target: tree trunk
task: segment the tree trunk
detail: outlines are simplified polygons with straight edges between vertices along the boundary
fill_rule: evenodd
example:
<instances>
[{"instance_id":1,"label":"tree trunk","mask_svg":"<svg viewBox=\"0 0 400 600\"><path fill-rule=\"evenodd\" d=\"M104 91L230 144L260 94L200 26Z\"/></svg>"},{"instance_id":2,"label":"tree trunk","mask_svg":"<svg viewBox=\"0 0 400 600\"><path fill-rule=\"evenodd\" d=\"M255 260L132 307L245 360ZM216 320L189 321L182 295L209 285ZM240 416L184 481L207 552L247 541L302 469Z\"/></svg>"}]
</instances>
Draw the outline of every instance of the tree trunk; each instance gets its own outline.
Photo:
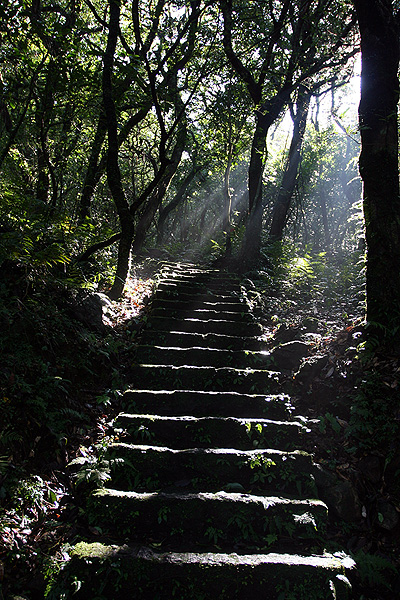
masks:
<instances>
[{"instance_id":1,"label":"tree trunk","mask_svg":"<svg viewBox=\"0 0 400 600\"><path fill-rule=\"evenodd\" d=\"M167 190L172 179L179 165L183 152L186 139L186 126L184 125L178 135L178 138L173 151L171 159L169 160L163 176L158 185L151 195L137 224L135 237L132 250L136 253L140 252L144 243L146 234Z\"/></svg>"},{"instance_id":2,"label":"tree trunk","mask_svg":"<svg viewBox=\"0 0 400 600\"><path fill-rule=\"evenodd\" d=\"M110 298L116 299L121 296L129 270L130 253L133 237L134 229L129 207L124 194L118 160L119 143L118 138L118 128L115 105L113 97L112 76L114 57L119 31L120 4L118 0L110 0L110 14L108 40L104 58L103 75L102 80L104 108L107 120L108 143L107 162L107 179L111 193L117 209L121 227L121 237L119 242L117 268L113 285L109 293Z\"/></svg>"},{"instance_id":3,"label":"tree trunk","mask_svg":"<svg viewBox=\"0 0 400 600\"><path fill-rule=\"evenodd\" d=\"M327 207L326 202L324 189L322 192L320 195L320 203L321 211L323 226L325 237L325 250L329 250L331 246L331 238L329 226Z\"/></svg>"},{"instance_id":4,"label":"tree trunk","mask_svg":"<svg viewBox=\"0 0 400 600\"><path fill-rule=\"evenodd\" d=\"M245 234L244 245L242 252L244 261L249 264L253 263L258 260L261 246L262 220L263 209L262 202L262 182L267 149L266 146L266 141L268 130L260 126L257 116L257 123L253 138L248 175L249 207Z\"/></svg>"},{"instance_id":5,"label":"tree trunk","mask_svg":"<svg viewBox=\"0 0 400 600\"><path fill-rule=\"evenodd\" d=\"M361 95L359 114L362 148L359 165L364 187L363 193L367 252L367 319L369 323L370 339L389 349L399 352L400 323L400 215L398 151L397 108L399 96L398 68L399 64L399 31L393 12L391 0L354 0L360 29L362 58Z\"/></svg>"},{"instance_id":6,"label":"tree trunk","mask_svg":"<svg viewBox=\"0 0 400 600\"><path fill-rule=\"evenodd\" d=\"M107 123L103 104L99 116L95 136L93 142L80 200L79 207L79 223L90 217L91 199L99 179L99 167L98 169L100 155L101 151L107 131Z\"/></svg>"},{"instance_id":7,"label":"tree trunk","mask_svg":"<svg viewBox=\"0 0 400 600\"><path fill-rule=\"evenodd\" d=\"M230 189L230 176L232 165L232 160L233 148L230 144L227 163L225 170L224 177L224 188L223 192L224 200L223 229L225 233L225 255L227 258L231 257L232 251L231 226L232 199Z\"/></svg>"},{"instance_id":8,"label":"tree trunk","mask_svg":"<svg viewBox=\"0 0 400 600\"><path fill-rule=\"evenodd\" d=\"M171 212L176 208L177 208L184 198L187 191L191 183L198 172L201 171L202 167L193 166L188 174L183 181L177 192L171 201L165 206L160 210L157 226L157 244L162 244L164 240L165 234L165 224L168 217Z\"/></svg>"},{"instance_id":9,"label":"tree trunk","mask_svg":"<svg viewBox=\"0 0 400 600\"><path fill-rule=\"evenodd\" d=\"M289 151L287 163L276 203L274 207L272 221L269 236L272 241L277 241L282 239L283 233L295 187L301 158L301 151L306 125L311 96L311 92L307 89L303 87L299 90L299 94L296 105L296 113L292 114L293 124L293 134Z\"/></svg>"},{"instance_id":10,"label":"tree trunk","mask_svg":"<svg viewBox=\"0 0 400 600\"><path fill-rule=\"evenodd\" d=\"M79 221L82 222L85 218L90 217L91 201L95 190L107 166L107 158L103 153L100 157L102 148L107 131L107 122L104 109L102 105L99 117L95 137L93 143L80 200L79 213ZM136 114L131 116L121 127L118 137L118 141L119 147L126 140L131 130L142 121L150 110L151 103L148 103L136 112ZM126 79L124 86L120 86L117 96L121 97L128 84Z\"/></svg>"}]
</instances>

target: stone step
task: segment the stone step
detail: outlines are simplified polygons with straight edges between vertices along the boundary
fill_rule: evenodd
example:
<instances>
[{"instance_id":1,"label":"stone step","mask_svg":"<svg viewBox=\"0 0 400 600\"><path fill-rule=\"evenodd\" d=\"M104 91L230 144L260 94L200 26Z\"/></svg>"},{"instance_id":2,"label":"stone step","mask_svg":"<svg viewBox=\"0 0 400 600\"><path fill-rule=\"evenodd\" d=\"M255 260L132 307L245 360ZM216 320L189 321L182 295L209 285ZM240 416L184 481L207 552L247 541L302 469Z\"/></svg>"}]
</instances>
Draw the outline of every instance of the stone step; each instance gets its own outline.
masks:
<instances>
[{"instance_id":1,"label":"stone step","mask_svg":"<svg viewBox=\"0 0 400 600\"><path fill-rule=\"evenodd\" d=\"M198 493L129 492L106 488L93 492L88 501L86 511L90 525L99 529L105 534L121 537L141 543L148 543L149 539L156 543L168 548L171 544L179 551L210 549L217 546L224 551L264 548L279 548L279 538L292 538L293 544L305 540L315 540L325 533L327 521L327 507L321 500L294 500L277 496L256 496L248 494L221 492L213 493L202 492Z\"/></svg>"},{"instance_id":2,"label":"stone step","mask_svg":"<svg viewBox=\"0 0 400 600\"><path fill-rule=\"evenodd\" d=\"M239 351L205 348L197 347L185 348L151 345L141 345L137 347L135 360L143 363L160 364L168 364L176 366L192 365L197 366L208 366L217 367L230 366L243 369L248 368L255 368L261 369L273 366L272 359L268 352Z\"/></svg>"},{"instance_id":3,"label":"stone step","mask_svg":"<svg viewBox=\"0 0 400 600\"><path fill-rule=\"evenodd\" d=\"M151 306L152 310L164 308L165 309L171 309L179 311L203 310L210 310L222 312L222 311L242 313L246 313L249 309L247 304L240 299L232 298L230 302L222 302L196 301L197 300L189 301L176 299L172 300L158 298L156 294L151 301Z\"/></svg>"},{"instance_id":4,"label":"stone step","mask_svg":"<svg viewBox=\"0 0 400 600\"><path fill-rule=\"evenodd\" d=\"M204 320L233 321L241 323L254 323L254 320L251 314L245 309L241 312L225 310L227 311L199 308L201 309L189 309L189 310L158 307L153 306L151 312L151 320L155 317L170 319L170 318L185 320L189 319Z\"/></svg>"},{"instance_id":5,"label":"stone step","mask_svg":"<svg viewBox=\"0 0 400 600\"><path fill-rule=\"evenodd\" d=\"M226 271L221 270L208 267L199 267L198 265L186 263L179 263L175 264L167 264L162 266L160 270L161 275L167 274L178 275L217 277L236 278L237 280L237 275L233 273Z\"/></svg>"},{"instance_id":6,"label":"stone step","mask_svg":"<svg viewBox=\"0 0 400 600\"><path fill-rule=\"evenodd\" d=\"M209 282L205 283L193 281L186 281L184 282L168 280L163 280L158 284L156 289L157 293L167 291L173 295L186 294L184 293L192 294L194 293L199 294L204 293L208 295L224 295L240 297L242 293L240 285L236 284L220 282Z\"/></svg>"},{"instance_id":7,"label":"stone step","mask_svg":"<svg viewBox=\"0 0 400 600\"><path fill-rule=\"evenodd\" d=\"M246 393L272 393L279 389L279 373L274 371L250 369L236 369L232 367L180 366L145 364L141 364L131 367L128 376L133 386L138 389L171 390L222 391L226 389L237 392Z\"/></svg>"},{"instance_id":8,"label":"stone step","mask_svg":"<svg viewBox=\"0 0 400 600\"><path fill-rule=\"evenodd\" d=\"M267 598L271 600L348 600L352 591L347 577L356 565L351 558L327 554L306 556L274 553L261 554L213 553L181 553L173 552L161 553L147 547L80 542L69 550L70 560L66 562L61 572L65 588L74 591L74 599L81 600L98 597L108 600L164 600L172 598L192 600L263 600ZM50 586L51 594L56 585L54 581Z\"/></svg>"},{"instance_id":9,"label":"stone step","mask_svg":"<svg viewBox=\"0 0 400 600\"><path fill-rule=\"evenodd\" d=\"M281 451L273 449L239 450L228 448L191 448L182 450L159 446L118 442L111 444L106 453L107 458L112 466L112 486L119 489L139 491L152 491L156 490L175 491L185 488L185 491L237 491L234 487L239 485L240 490L248 493L266 495L295 495L301 498L317 498L317 492L313 476L311 474L313 468L311 455L298 451Z\"/></svg>"},{"instance_id":10,"label":"stone step","mask_svg":"<svg viewBox=\"0 0 400 600\"><path fill-rule=\"evenodd\" d=\"M181 390L170 390L128 389L123 394L122 401L125 411L130 412L175 416L182 416L189 415L201 417L212 416L251 418L265 417L271 419L285 420L289 419L294 410L289 397L283 394L272 395L262 394L243 394L236 392L227 392L223 391L213 392Z\"/></svg>"},{"instance_id":11,"label":"stone step","mask_svg":"<svg viewBox=\"0 0 400 600\"><path fill-rule=\"evenodd\" d=\"M234 336L242 336L249 337L260 336L262 333L262 327L257 323L244 323L219 319L205 319L205 320L193 318L183 320L171 317L151 316L148 325L154 330L172 332L170 331L207 334L220 334Z\"/></svg>"},{"instance_id":12,"label":"stone step","mask_svg":"<svg viewBox=\"0 0 400 600\"><path fill-rule=\"evenodd\" d=\"M214 291L201 291L194 292L187 289L177 289L176 286L163 286L157 288L154 297L161 300L171 300L178 299L179 301L192 302L192 301L199 302L213 302L211 303L220 302L235 303L243 301L242 296L238 294L229 293L226 289L218 293Z\"/></svg>"},{"instance_id":13,"label":"stone step","mask_svg":"<svg viewBox=\"0 0 400 600\"><path fill-rule=\"evenodd\" d=\"M239 449L268 448L276 448L282 450L294 450L300 446L308 430L303 423L295 421L277 421L266 419L242 419L231 417L219 417L169 416L121 413L114 421L114 429L123 429L124 433L120 438L124 443L150 443L154 445L178 449L202 447L217 448L226 447L228 442L230 447Z\"/></svg>"},{"instance_id":14,"label":"stone step","mask_svg":"<svg viewBox=\"0 0 400 600\"><path fill-rule=\"evenodd\" d=\"M181 332L155 331L149 328L142 333L140 340L145 345L153 345L187 348L192 347L211 348L227 350L235 350L262 351L265 347L265 342L255 337L239 337L231 335L216 334L212 333L208 334Z\"/></svg>"},{"instance_id":15,"label":"stone step","mask_svg":"<svg viewBox=\"0 0 400 600\"><path fill-rule=\"evenodd\" d=\"M240 287L240 280L237 276L229 275L216 271L212 272L202 271L204 272L196 271L187 272L179 271L163 271L160 276L160 282L164 283L197 283L202 286L207 285L221 285L219 284L230 285Z\"/></svg>"},{"instance_id":16,"label":"stone step","mask_svg":"<svg viewBox=\"0 0 400 600\"><path fill-rule=\"evenodd\" d=\"M193 271L189 272L177 271L165 271L161 273L160 283L174 283L178 284L185 283L194 283L200 286L218 286L225 285L229 286L231 285L236 288L240 288L240 282L238 277L215 272L200 272Z\"/></svg>"}]
</instances>

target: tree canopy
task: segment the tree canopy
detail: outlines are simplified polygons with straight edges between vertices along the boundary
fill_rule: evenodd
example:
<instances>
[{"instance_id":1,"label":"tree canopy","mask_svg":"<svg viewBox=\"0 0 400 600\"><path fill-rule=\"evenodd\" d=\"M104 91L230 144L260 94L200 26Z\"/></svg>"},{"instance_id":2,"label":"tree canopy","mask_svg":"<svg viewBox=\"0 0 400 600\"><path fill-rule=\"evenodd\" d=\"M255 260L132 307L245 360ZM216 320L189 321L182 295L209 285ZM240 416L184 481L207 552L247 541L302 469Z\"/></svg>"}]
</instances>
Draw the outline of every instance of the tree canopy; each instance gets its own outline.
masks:
<instances>
[{"instance_id":1,"label":"tree canopy","mask_svg":"<svg viewBox=\"0 0 400 600\"><path fill-rule=\"evenodd\" d=\"M310 243L328 250L341 241L356 247L350 216L356 211L355 162L358 148L333 109L332 132L312 131L309 106L318 105L330 92L333 98L351 76L355 56L359 51L357 19L360 23L363 58L364 97L360 111L364 148L360 165L366 188L373 169L366 166L367 135L376 136L366 123L372 113L365 99L371 86L380 85L365 36L374 14L361 3L348 0L253 2L245 3L229 0L216 2L159 0L150 2L62 1L58 3L35 0L30 3L20 1L3 3L0 14L2 46L0 62L0 182L2 197L3 260L17 261L35 272L37 267L58 269L66 279L83 276L86 263L109 255L113 282L107 281L112 298L121 296L132 259L147 246L187 246L189 239L210 248L213 243L244 265L254 264L267 241L284 239L294 218L294 238L300 234ZM288 153L279 166L275 155L268 152L269 140L286 111L292 114L294 133ZM375 229L381 221L384 233L391 226L365 201L371 291L377 278L373 270ZM325 177L324 139L335 131L342 146L343 162L334 166L342 172L333 193L333 162ZM309 169L315 158L319 171L314 185ZM305 202L313 188L309 205L314 208L308 220ZM396 91L392 93L391 115L397 104ZM374 310L370 320L378 323L382 318ZM394 41L397 34L396 25L389 29ZM388 86L397 90L394 75ZM389 1L385 10L395 18ZM311 150L311 142L320 149Z\"/></svg>"}]
</instances>

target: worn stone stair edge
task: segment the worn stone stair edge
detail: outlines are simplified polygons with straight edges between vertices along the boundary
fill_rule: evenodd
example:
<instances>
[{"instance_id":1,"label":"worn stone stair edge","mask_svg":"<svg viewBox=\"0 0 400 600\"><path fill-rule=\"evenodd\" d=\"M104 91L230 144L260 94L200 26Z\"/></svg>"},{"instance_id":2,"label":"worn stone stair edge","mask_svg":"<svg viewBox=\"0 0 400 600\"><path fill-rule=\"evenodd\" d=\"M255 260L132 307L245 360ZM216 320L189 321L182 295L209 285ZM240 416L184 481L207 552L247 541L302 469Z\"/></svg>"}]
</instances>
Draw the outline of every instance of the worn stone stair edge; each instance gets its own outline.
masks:
<instances>
[{"instance_id":1,"label":"worn stone stair edge","mask_svg":"<svg viewBox=\"0 0 400 600\"><path fill-rule=\"evenodd\" d=\"M201 372L213 371L217 373L234 373L239 376L241 375L245 377L253 374L260 375L258 374L264 375L265 373L266 378L277 378L281 374L280 372L267 369L258 369L251 367L241 368L237 368L229 366L222 367L187 365L156 364L146 363L135 363L134 366L138 367L162 369L168 369L179 372L179 371L190 370Z\"/></svg>"},{"instance_id":2,"label":"worn stone stair edge","mask_svg":"<svg viewBox=\"0 0 400 600\"><path fill-rule=\"evenodd\" d=\"M141 344L148 344L154 341L159 345L166 344L179 345L183 347L189 347L201 345L211 349L215 349L243 351L262 351L265 347L265 343L259 337L243 336L232 336L224 334L171 331L172 332L152 330L149 328L142 333L141 340Z\"/></svg>"},{"instance_id":3,"label":"worn stone stair edge","mask_svg":"<svg viewBox=\"0 0 400 600\"><path fill-rule=\"evenodd\" d=\"M215 320L251 324L255 322L252 314L248 312L230 311L229 308L222 311L220 310L205 308L197 308L181 309L169 307L152 306L151 317L156 317L185 320Z\"/></svg>"},{"instance_id":4,"label":"worn stone stair edge","mask_svg":"<svg viewBox=\"0 0 400 600\"><path fill-rule=\"evenodd\" d=\"M291 406L289 395L281 393L271 394L273 393L244 393L233 391L211 391L186 389L174 390L158 390L143 388L128 387L125 391L123 395L148 394L157 396L161 395L188 394L193 394L197 396L213 396L246 398L259 399L265 400L266 403L271 402L278 401Z\"/></svg>"},{"instance_id":5,"label":"worn stone stair edge","mask_svg":"<svg viewBox=\"0 0 400 600\"><path fill-rule=\"evenodd\" d=\"M141 362L148 362L164 364L168 363L175 366L182 366L186 365L218 367L230 366L236 368L255 368L262 369L274 366L273 361L268 353L254 351L238 350L225 350L217 348L209 348L194 346L184 347L165 345L166 346L144 344L137 347L135 354L136 358Z\"/></svg>"},{"instance_id":6,"label":"worn stone stair edge","mask_svg":"<svg viewBox=\"0 0 400 600\"><path fill-rule=\"evenodd\" d=\"M140 389L136 387L129 387L122 396L124 411L148 412L167 415L186 415L189 402L191 407L191 415L196 416L209 416L213 414L217 416L230 416L235 415L244 418L263 416L291 419L295 409L291 403L289 396L283 394L249 393L242 393L235 391L226 392L222 391L210 391L186 389L157 390L149 389Z\"/></svg>"},{"instance_id":7,"label":"worn stone stair edge","mask_svg":"<svg viewBox=\"0 0 400 600\"><path fill-rule=\"evenodd\" d=\"M163 298L153 297L150 305L154 315L156 310L174 310L180 314L186 311L215 311L242 314L250 314L247 305L240 301L234 300L230 302L212 302L203 300L195 301L189 301L182 299L170 300Z\"/></svg>"},{"instance_id":8,"label":"worn stone stair edge","mask_svg":"<svg viewBox=\"0 0 400 600\"><path fill-rule=\"evenodd\" d=\"M211 319L203 319L191 318L181 319L173 317L168 317L152 316L147 323L146 328L154 330L172 332L184 332L210 334L217 334L230 335L233 337L252 337L261 336L262 332L262 326L255 322L246 323L242 321L235 321Z\"/></svg>"},{"instance_id":9,"label":"worn stone stair edge","mask_svg":"<svg viewBox=\"0 0 400 600\"><path fill-rule=\"evenodd\" d=\"M317 567L325 569L333 569L343 572L344 569L351 570L357 566L353 558L341 551L333 554L327 553L320 555L312 555L306 556L294 554L281 554L277 553L259 554L245 554L209 552L203 553L178 553L172 552L158 553L150 548L124 545L120 546L96 543L79 542L71 551L71 557L79 554L81 547L85 556L89 558L104 558L116 556L119 552L123 555L153 560L160 562L197 563L209 566L230 565L234 566L255 567L261 564L288 564Z\"/></svg>"},{"instance_id":10,"label":"worn stone stair edge","mask_svg":"<svg viewBox=\"0 0 400 600\"><path fill-rule=\"evenodd\" d=\"M173 549L182 551L191 549L212 548L217 542L212 539L218 529L218 545L224 549L235 550L238 544L245 550L255 546L261 549L273 545L278 549L281 541L288 537L294 540L310 541L319 545L326 530L328 515L328 507L319 500L282 498L277 496L265 496L221 491L215 492L132 492L107 488L94 492L87 502L86 511L90 523L104 532L109 531L114 535L127 536L136 541L145 542L149 539L165 541L173 538ZM270 534L274 534L274 539L267 539ZM309 549L304 548L304 552L309 553Z\"/></svg>"},{"instance_id":11,"label":"worn stone stair edge","mask_svg":"<svg viewBox=\"0 0 400 600\"><path fill-rule=\"evenodd\" d=\"M246 449L251 446L263 449L266 445L285 450L298 448L301 437L311 432L302 421L282 421L270 419L223 417L216 416L198 417L189 415L181 416L171 416L147 414L120 413L113 422L114 429L119 430L125 441L143 440L145 435L151 436L152 443L156 445L172 444L173 447L186 448L196 446L221 447L226 446L226 439L231 440L230 444L239 449Z\"/></svg>"},{"instance_id":12,"label":"worn stone stair edge","mask_svg":"<svg viewBox=\"0 0 400 600\"><path fill-rule=\"evenodd\" d=\"M151 421L181 422L189 424L199 422L217 421L222 422L226 421L235 422L242 426L246 426L247 423L251 424L272 425L287 425L307 431L309 431L305 425L307 421L303 419L301 415L298 416L299 420L297 422L295 416L293 421L283 421L265 418L263 417L257 418L253 417L245 418L241 418L230 416L226 417L214 416L206 416L198 417L191 415L178 415L174 416L164 415L160 415L149 413L129 413L123 412L117 415L113 423L117 427L119 420L133 420L145 419Z\"/></svg>"},{"instance_id":13,"label":"worn stone stair edge","mask_svg":"<svg viewBox=\"0 0 400 600\"><path fill-rule=\"evenodd\" d=\"M251 597L255 600L276 599L280 589L299 600L347 600L352 589L347 576L356 565L349 556L328 554L305 556L272 553L239 555L235 553L158 553L151 549L143 546L114 545L80 542L69 551L70 559L62 566L63 590L70 589L77 600L86 599L94 594L111 593L109 597L115 598L115 590L118 589L118 600L132 600L132 593L139 600L164 600L168 597L231 600L247 600ZM74 584L77 580L82 582L78 590ZM100 581L99 573L104 573Z\"/></svg>"},{"instance_id":14,"label":"worn stone stair edge","mask_svg":"<svg viewBox=\"0 0 400 600\"><path fill-rule=\"evenodd\" d=\"M287 459L301 457L311 461L312 457L312 454L299 450L288 451L276 449L262 449L240 450L232 448L200 448L178 449L174 449L167 446L156 446L144 444L132 444L121 442L115 442L108 447L113 448L117 448L118 447L131 450L138 450L142 452L150 451L159 452L167 451L171 453L177 453L181 454L185 453L198 454L204 454L221 455L234 453L239 458L255 458L261 456L285 457Z\"/></svg>"},{"instance_id":15,"label":"worn stone stair edge","mask_svg":"<svg viewBox=\"0 0 400 600\"><path fill-rule=\"evenodd\" d=\"M152 499L167 500L174 499L188 501L195 499L204 500L214 500L220 502L230 501L250 503L267 508L274 506L282 506L289 505L301 508L317 507L323 509L324 513L328 509L327 505L320 499L294 499L281 496L263 496L246 493L227 492L223 490L216 492L208 492L170 493L157 491L155 492L141 492L121 490L106 487L95 490L92 495L94 497L101 497L105 496L110 497L131 499L145 502Z\"/></svg>"}]
</instances>

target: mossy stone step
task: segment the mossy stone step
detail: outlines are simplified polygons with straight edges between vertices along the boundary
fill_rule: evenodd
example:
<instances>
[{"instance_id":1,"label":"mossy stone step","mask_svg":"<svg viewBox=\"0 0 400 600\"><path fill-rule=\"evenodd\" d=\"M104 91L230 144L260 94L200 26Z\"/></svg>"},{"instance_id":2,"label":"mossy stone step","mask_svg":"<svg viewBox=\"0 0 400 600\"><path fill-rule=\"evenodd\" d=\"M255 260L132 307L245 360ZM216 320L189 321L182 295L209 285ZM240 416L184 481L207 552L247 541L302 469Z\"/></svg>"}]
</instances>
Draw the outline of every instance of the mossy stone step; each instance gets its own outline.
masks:
<instances>
[{"instance_id":1,"label":"mossy stone step","mask_svg":"<svg viewBox=\"0 0 400 600\"><path fill-rule=\"evenodd\" d=\"M184 348L153 345L141 345L137 347L136 356L136 360L143 363L160 364L168 364L176 366L192 365L197 366L206 366L219 367L230 366L243 369L248 368L264 368L273 367L273 361L268 352L240 351L216 349L204 348L198 347Z\"/></svg>"},{"instance_id":2,"label":"mossy stone step","mask_svg":"<svg viewBox=\"0 0 400 600\"><path fill-rule=\"evenodd\" d=\"M130 382L138 389L171 390L188 390L221 391L227 389L234 391L248 393L265 393L277 391L279 384L279 373L272 371L252 369L237 369L229 367L210 367L158 365L148 364L141 364L131 367L129 374Z\"/></svg>"},{"instance_id":3,"label":"mossy stone step","mask_svg":"<svg viewBox=\"0 0 400 600\"><path fill-rule=\"evenodd\" d=\"M111 489L100 489L91 495L87 504L87 513L90 524L106 533L143 543L151 539L156 543L169 543L174 540L174 547L182 552L191 547L194 551L216 545L223 550L234 550L236 546L241 547L266 548L275 544L281 536L305 540L315 540L325 532L327 521L327 507L321 500L293 500L289 498L257 496L246 494L222 492L212 493L174 493L152 492L141 493L122 491Z\"/></svg>"},{"instance_id":4,"label":"mossy stone step","mask_svg":"<svg viewBox=\"0 0 400 600\"><path fill-rule=\"evenodd\" d=\"M247 323L243 322L239 322L220 319L204 319L190 318L183 320L171 317L151 316L148 325L152 330L185 332L207 334L211 333L238 336L248 336L246 337L258 336L262 334L262 327L258 323L252 322Z\"/></svg>"},{"instance_id":5,"label":"mossy stone step","mask_svg":"<svg viewBox=\"0 0 400 600\"><path fill-rule=\"evenodd\" d=\"M272 419L288 420L294 410L288 395L281 394L244 394L236 392L214 391L167 390L129 389L124 392L122 399L124 410L131 412L165 415L217 416L235 416L243 418L257 418L262 416Z\"/></svg>"},{"instance_id":6,"label":"mossy stone step","mask_svg":"<svg viewBox=\"0 0 400 600\"><path fill-rule=\"evenodd\" d=\"M178 299L179 301L192 302L192 301L199 302L205 301L210 302L236 302L241 301L242 297L239 293L230 293L225 289L219 293L215 292L215 290L201 291L194 292L188 289L179 289L175 286L165 286L157 288L154 298L169 300Z\"/></svg>"},{"instance_id":7,"label":"mossy stone step","mask_svg":"<svg viewBox=\"0 0 400 600\"><path fill-rule=\"evenodd\" d=\"M156 294L151 301L151 310L166 309L171 309L179 311L204 310L209 310L222 312L225 311L230 312L244 313L249 311L248 305L240 299L232 298L229 303L228 301L223 302L197 301L189 301L177 299L171 300L160 298L158 298Z\"/></svg>"},{"instance_id":8,"label":"mossy stone step","mask_svg":"<svg viewBox=\"0 0 400 600\"><path fill-rule=\"evenodd\" d=\"M172 318L177 319L219 320L235 322L254 323L254 320L252 316L244 306L243 312L225 310L225 311L201 308L196 310L192 308L188 310L159 307L152 307L151 318L160 317L168 319Z\"/></svg>"},{"instance_id":9,"label":"mossy stone step","mask_svg":"<svg viewBox=\"0 0 400 600\"><path fill-rule=\"evenodd\" d=\"M179 347L187 348L192 347L213 348L227 350L232 350L261 351L265 349L265 342L255 337L239 337L232 335L215 334L213 333L208 334L181 332L156 331L148 328L142 334L140 340L143 345L151 345Z\"/></svg>"},{"instance_id":10,"label":"mossy stone step","mask_svg":"<svg viewBox=\"0 0 400 600\"><path fill-rule=\"evenodd\" d=\"M112 486L119 489L127 489L137 491L160 490L176 490L184 487L186 491L238 491L231 486L239 484L241 491L266 495L295 495L301 498L309 497L316 498L317 492L312 472L312 461L310 455L299 451L281 451L273 449L243 450L228 448L192 448L180 450L166 447L118 442L110 445L107 451L106 456L111 465Z\"/></svg>"},{"instance_id":11,"label":"mossy stone step","mask_svg":"<svg viewBox=\"0 0 400 600\"><path fill-rule=\"evenodd\" d=\"M276 553L239 555L235 553L180 553L174 552L160 553L146 547L123 545L119 546L80 542L69 551L71 559L65 563L56 583L50 585L50 593L59 598L61 592L67 590L77 600L85 600L100 597L110 600L164 600L172 598L192 600L276 600L294 598L298 600L349 600L351 589L347 576L356 565L350 557L333 556L328 554L309 556Z\"/></svg>"},{"instance_id":12,"label":"mossy stone step","mask_svg":"<svg viewBox=\"0 0 400 600\"><path fill-rule=\"evenodd\" d=\"M208 273L200 273L166 272L161 274L160 283L170 284L169 283L180 285L181 284L193 284L205 287L219 287L224 286L231 287L236 290L240 290L240 280L236 277L230 276L226 276L216 273L212 274Z\"/></svg>"},{"instance_id":13,"label":"mossy stone step","mask_svg":"<svg viewBox=\"0 0 400 600\"><path fill-rule=\"evenodd\" d=\"M239 297L242 293L240 286L238 285L219 283L214 285L199 283L201 282L183 282L161 281L156 288L158 294L159 292L167 291L171 294L178 296L185 293L192 294L200 294L202 293L212 295L236 296Z\"/></svg>"},{"instance_id":14,"label":"mossy stone step","mask_svg":"<svg viewBox=\"0 0 400 600\"><path fill-rule=\"evenodd\" d=\"M238 279L236 274L218 269L206 267L199 267L198 265L190 264L184 263L186 264L167 264L161 267L160 271L160 275L170 274L174 276L176 275L195 276L219 277L226 278L233 278Z\"/></svg>"},{"instance_id":15,"label":"mossy stone step","mask_svg":"<svg viewBox=\"0 0 400 600\"><path fill-rule=\"evenodd\" d=\"M158 284L166 282L173 284L174 283L198 283L203 286L207 285L209 283L212 285L227 285L242 286L240 279L236 276L232 276L216 272L188 272L186 273L182 271L164 271L159 274L158 280Z\"/></svg>"},{"instance_id":16,"label":"mossy stone step","mask_svg":"<svg viewBox=\"0 0 400 600\"><path fill-rule=\"evenodd\" d=\"M114 428L124 430L123 441L127 443L148 443L150 440L152 445L163 446L182 449L186 448L207 447L211 448L226 447L228 442L230 447L239 449L268 448L274 448L285 450L299 448L303 437L308 430L301 422L277 421L266 419L242 419L231 417L210 417L146 415L121 413L114 421Z\"/></svg>"}]
</instances>

